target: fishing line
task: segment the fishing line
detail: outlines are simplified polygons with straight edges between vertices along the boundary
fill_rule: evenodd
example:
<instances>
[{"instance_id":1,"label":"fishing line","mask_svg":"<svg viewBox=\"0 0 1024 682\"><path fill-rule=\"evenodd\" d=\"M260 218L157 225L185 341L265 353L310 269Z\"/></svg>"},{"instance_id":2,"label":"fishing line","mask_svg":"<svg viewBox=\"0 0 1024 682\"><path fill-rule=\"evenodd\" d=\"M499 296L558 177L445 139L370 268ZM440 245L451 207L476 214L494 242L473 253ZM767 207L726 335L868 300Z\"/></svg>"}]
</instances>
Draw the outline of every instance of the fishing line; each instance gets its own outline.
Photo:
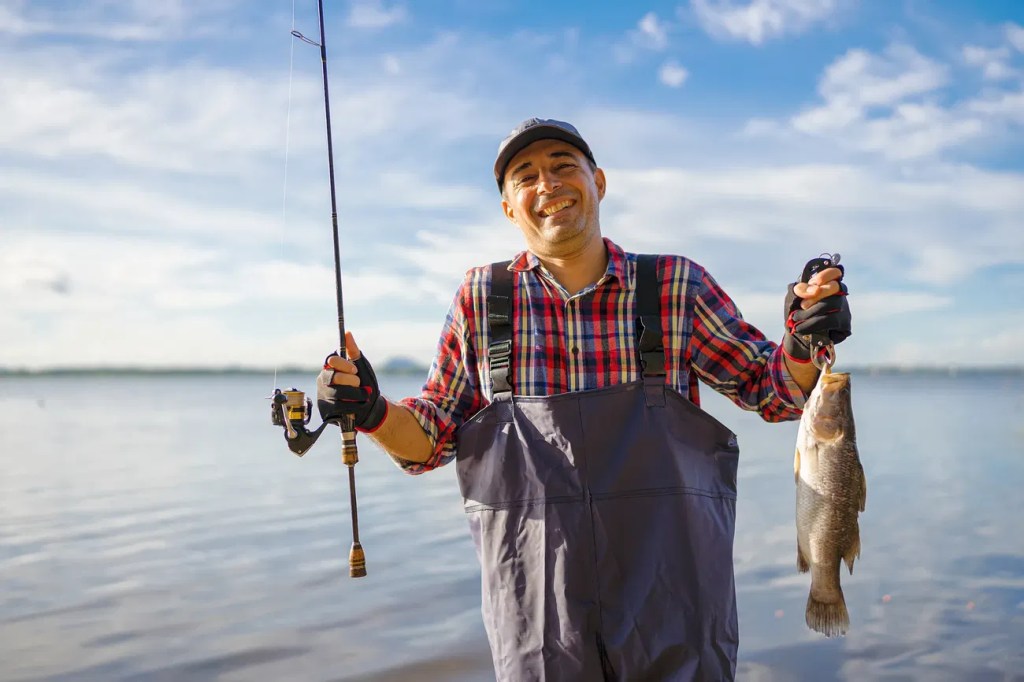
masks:
<instances>
[{"instance_id":1,"label":"fishing line","mask_svg":"<svg viewBox=\"0 0 1024 682\"><path fill-rule=\"evenodd\" d=\"M289 73L286 103L285 138L284 147L282 203L281 210L281 222L279 230L279 245L278 250L283 256L285 252L285 238L288 226L287 207L290 147L290 127L293 92L295 42L289 38ZM275 357L272 389L271 394L278 388L278 374L279 364ZM292 0L291 32L295 32L295 0Z\"/></svg>"},{"instance_id":2,"label":"fishing line","mask_svg":"<svg viewBox=\"0 0 1024 682\"><path fill-rule=\"evenodd\" d=\"M359 537L355 473L358 456L354 415L346 413L337 420L322 422L320 426L311 431L307 428L312 413L312 399L297 389L283 390L277 388L277 366L275 363L274 384L271 409L271 423L283 428L288 448L299 457L309 450L330 423L337 423L341 432L341 462L348 469L349 497L352 526L352 542L349 555L349 576L355 578L367 575L364 552ZM336 191L330 106L326 35L323 0L317 0L319 32L319 42L309 39L295 28L295 0L293 0L293 14L291 36L319 49L323 82L323 93L331 207L331 222L333 239L335 283L339 340L338 352L341 357L347 357L343 302L341 256ZM282 222L286 224L288 149L289 132L286 135L285 173L282 206ZM290 133L290 121L294 64L294 40L289 74L288 119L286 128Z\"/></svg>"}]
</instances>

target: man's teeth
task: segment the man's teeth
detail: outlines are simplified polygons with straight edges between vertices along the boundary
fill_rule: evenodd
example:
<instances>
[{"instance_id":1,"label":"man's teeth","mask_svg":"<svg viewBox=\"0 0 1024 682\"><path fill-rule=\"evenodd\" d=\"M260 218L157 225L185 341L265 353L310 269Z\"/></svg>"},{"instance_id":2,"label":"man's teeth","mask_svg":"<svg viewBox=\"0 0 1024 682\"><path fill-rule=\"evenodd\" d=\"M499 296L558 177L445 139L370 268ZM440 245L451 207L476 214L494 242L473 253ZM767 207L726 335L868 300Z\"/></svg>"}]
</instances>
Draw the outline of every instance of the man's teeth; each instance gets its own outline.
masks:
<instances>
[{"instance_id":1,"label":"man's teeth","mask_svg":"<svg viewBox=\"0 0 1024 682\"><path fill-rule=\"evenodd\" d=\"M566 200L561 202L554 204L545 208L542 212L545 216L550 216L559 211L572 205L572 200Z\"/></svg>"}]
</instances>

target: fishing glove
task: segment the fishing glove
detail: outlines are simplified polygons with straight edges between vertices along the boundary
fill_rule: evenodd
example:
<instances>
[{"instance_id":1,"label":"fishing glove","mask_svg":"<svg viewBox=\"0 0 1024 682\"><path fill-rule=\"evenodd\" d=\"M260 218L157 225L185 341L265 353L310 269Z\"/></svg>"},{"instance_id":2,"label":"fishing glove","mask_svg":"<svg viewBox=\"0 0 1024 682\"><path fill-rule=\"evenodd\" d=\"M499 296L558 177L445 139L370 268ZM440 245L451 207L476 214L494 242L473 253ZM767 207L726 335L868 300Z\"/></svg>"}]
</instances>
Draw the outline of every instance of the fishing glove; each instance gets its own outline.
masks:
<instances>
[{"instance_id":1,"label":"fishing glove","mask_svg":"<svg viewBox=\"0 0 1024 682\"><path fill-rule=\"evenodd\" d=\"M805 363L811 360L812 345L816 346L820 343L838 344L851 335L851 315L847 300L847 287L842 281L842 274L839 282L840 292L819 301L806 310L801 308L802 299L794 293L795 282L789 285L785 302L786 332L783 341L783 349L786 355L798 362ZM845 271L842 265L835 265L841 272Z\"/></svg>"},{"instance_id":2,"label":"fishing glove","mask_svg":"<svg viewBox=\"0 0 1024 682\"><path fill-rule=\"evenodd\" d=\"M324 368L317 377L317 404L322 421L338 423L347 415L352 415L355 428L362 432L373 432L380 426L387 414L387 400L381 396L376 376L365 355L361 355L359 359L354 361L360 383L359 387L334 385L330 383L336 371L328 366L325 358ZM338 356L336 352L327 357Z\"/></svg>"}]
</instances>

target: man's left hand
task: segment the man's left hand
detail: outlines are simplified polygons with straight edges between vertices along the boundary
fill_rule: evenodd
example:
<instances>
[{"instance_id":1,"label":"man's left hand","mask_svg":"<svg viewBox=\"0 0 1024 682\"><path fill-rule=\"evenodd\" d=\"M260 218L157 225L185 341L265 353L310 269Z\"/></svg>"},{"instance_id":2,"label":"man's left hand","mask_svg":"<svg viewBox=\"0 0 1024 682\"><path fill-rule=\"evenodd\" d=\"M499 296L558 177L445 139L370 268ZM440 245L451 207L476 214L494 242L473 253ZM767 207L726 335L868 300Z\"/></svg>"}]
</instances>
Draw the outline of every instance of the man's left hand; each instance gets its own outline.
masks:
<instances>
[{"instance_id":1,"label":"man's left hand","mask_svg":"<svg viewBox=\"0 0 1024 682\"><path fill-rule=\"evenodd\" d=\"M811 334L827 336L832 343L840 343L851 334L851 315L847 300L847 287L841 282L844 270L841 266L827 268L813 275L807 283L799 282L790 285L785 303L786 325L787 332L783 342L783 348L789 358L804 364L810 360L811 348L806 337Z\"/></svg>"}]
</instances>

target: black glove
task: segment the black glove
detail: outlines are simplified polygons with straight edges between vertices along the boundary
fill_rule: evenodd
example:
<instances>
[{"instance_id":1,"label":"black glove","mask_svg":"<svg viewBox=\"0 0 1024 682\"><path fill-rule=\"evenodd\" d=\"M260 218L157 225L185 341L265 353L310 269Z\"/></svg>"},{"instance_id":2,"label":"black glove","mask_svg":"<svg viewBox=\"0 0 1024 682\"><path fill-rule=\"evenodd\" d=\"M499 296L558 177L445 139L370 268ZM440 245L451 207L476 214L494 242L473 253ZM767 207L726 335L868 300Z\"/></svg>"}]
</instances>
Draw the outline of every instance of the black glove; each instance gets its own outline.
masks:
<instances>
[{"instance_id":1,"label":"black glove","mask_svg":"<svg viewBox=\"0 0 1024 682\"><path fill-rule=\"evenodd\" d=\"M317 404L322 421L337 423L347 415L352 415L355 429L365 432L373 432L380 426L387 414L387 401L381 397L377 380L373 370L365 355L361 355L359 359L354 361L360 383L359 387L332 385L331 380L336 372L325 361L324 368L317 377ZM338 356L336 352L327 357Z\"/></svg>"},{"instance_id":2,"label":"black glove","mask_svg":"<svg viewBox=\"0 0 1024 682\"><path fill-rule=\"evenodd\" d=\"M789 285L785 302L786 332L783 341L783 350L791 358L799 362L809 362L813 346L815 351L828 343L839 344L851 335L851 315L847 301L847 288L840 276L840 292L819 301L806 310L801 308L802 299L794 293L795 282ZM834 265L842 271L844 266Z\"/></svg>"}]
</instances>

